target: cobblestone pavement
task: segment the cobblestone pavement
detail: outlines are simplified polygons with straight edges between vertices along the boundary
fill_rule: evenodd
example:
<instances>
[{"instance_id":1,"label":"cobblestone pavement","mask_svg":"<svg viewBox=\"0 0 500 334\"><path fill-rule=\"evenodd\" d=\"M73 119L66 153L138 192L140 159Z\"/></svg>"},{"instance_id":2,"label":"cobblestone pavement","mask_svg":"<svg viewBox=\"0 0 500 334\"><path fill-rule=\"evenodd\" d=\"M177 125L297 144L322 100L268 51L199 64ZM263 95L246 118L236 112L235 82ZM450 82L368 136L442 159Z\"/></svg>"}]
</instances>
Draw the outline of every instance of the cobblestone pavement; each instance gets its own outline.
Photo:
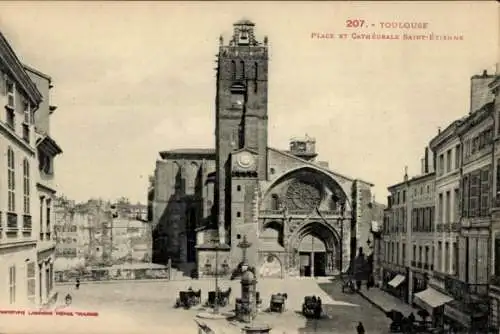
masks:
<instances>
[{"instance_id":1,"label":"cobblestone pavement","mask_svg":"<svg viewBox=\"0 0 500 334\"><path fill-rule=\"evenodd\" d=\"M30 317L0 315L0 325L3 331L10 333L90 333L118 333L122 334L135 333L197 333L197 326L193 318L204 309L200 306L187 310L173 308L178 292L191 287L195 290L202 289L202 301L206 301L208 292L214 289L214 282L208 280L190 281L98 284L83 284L78 291L72 286L56 286L61 302L67 293L72 294L73 304L64 310L73 311L88 311L99 312L99 317L57 316L28 316ZM271 324L272 328L271 334L314 333L355 333L357 322L362 321L368 333L387 333L389 321L382 312L358 295L347 295L342 293L340 287L337 283L318 284L315 280L270 280L259 280L257 288L263 298L263 308L268 307L271 293L285 292L288 294L287 309L283 314L260 313L255 322ZM322 298L326 316L319 320L308 320L299 313L304 295L316 295ZM216 328L218 334L242 333L238 327L224 320L206 321L202 321ZM220 289L232 288L231 304L221 312L229 312L234 306L234 299L240 295L239 281L220 281Z\"/></svg>"}]
</instances>

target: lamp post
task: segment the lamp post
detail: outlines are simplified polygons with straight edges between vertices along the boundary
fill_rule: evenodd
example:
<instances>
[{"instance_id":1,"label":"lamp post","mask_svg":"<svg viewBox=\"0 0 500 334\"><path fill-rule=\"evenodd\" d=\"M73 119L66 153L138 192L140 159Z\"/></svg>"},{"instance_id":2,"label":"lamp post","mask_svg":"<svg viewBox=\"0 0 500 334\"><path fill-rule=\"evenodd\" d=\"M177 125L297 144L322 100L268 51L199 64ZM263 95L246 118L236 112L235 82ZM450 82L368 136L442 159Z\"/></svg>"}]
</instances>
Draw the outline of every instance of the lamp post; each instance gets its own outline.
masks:
<instances>
[{"instance_id":1,"label":"lamp post","mask_svg":"<svg viewBox=\"0 0 500 334\"><path fill-rule=\"evenodd\" d=\"M343 198L340 203L340 215L339 220L341 232L341 236L340 255L340 277L342 280L343 276L343 257L344 237L344 223L343 223L345 216L345 201Z\"/></svg>"},{"instance_id":2,"label":"lamp post","mask_svg":"<svg viewBox=\"0 0 500 334\"><path fill-rule=\"evenodd\" d=\"M247 241L247 239L246 235L244 235L242 241L238 243L237 248L238 246L241 250L242 248L242 258L243 256L242 263L242 272L244 272L248 269L247 256L247 249L252 245L251 243Z\"/></svg>"}]
</instances>

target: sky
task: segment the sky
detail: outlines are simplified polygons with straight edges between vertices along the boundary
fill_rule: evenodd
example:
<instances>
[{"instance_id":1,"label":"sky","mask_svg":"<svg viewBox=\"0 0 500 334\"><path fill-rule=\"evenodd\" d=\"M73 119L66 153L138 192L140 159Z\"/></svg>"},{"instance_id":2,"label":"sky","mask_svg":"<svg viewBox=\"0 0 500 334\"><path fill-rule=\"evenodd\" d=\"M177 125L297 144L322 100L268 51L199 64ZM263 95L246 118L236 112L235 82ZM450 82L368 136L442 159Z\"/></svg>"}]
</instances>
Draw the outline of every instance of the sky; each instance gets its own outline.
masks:
<instances>
[{"instance_id":1,"label":"sky","mask_svg":"<svg viewBox=\"0 0 500 334\"><path fill-rule=\"evenodd\" d=\"M328 161L332 170L373 183L377 201L386 202L387 186L402 181L406 165L410 176L419 174L424 149L439 130L469 112L470 77L487 69L491 72L498 61L498 5L494 2L365 3L361 2L184 2L2 2L0 6L0 28L21 60L54 78L50 104L59 106L51 120L51 134L65 152L55 160L55 170L59 193L78 201L94 198L113 199L124 196L135 202L147 202L148 176L153 173L159 151L189 147L214 147L215 111L215 59L220 34L229 40L234 22L244 17L254 21L257 39L269 38L269 147L287 149L290 137L308 134L315 138L320 160ZM463 36L463 41L354 40L351 34L372 34L430 34ZM379 27L381 22L426 22L427 29L404 30ZM346 27L346 20L365 20L362 28ZM311 38L312 33L329 33L337 37L332 39ZM348 34L351 38L339 39L338 34Z\"/></svg>"}]
</instances>

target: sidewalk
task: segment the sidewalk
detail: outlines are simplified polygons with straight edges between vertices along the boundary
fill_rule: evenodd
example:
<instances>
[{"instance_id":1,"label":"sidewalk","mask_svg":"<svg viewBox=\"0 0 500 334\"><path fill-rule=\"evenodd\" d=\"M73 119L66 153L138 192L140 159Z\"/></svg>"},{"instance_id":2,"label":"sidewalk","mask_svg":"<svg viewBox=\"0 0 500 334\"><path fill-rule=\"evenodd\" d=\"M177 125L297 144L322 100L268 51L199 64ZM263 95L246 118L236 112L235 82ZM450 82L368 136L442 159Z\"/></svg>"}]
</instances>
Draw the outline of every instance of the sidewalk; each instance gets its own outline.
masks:
<instances>
[{"instance_id":1,"label":"sidewalk","mask_svg":"<svg viewBox=\"0 0 500 334\"><path fill-rule=\"evenodd\" d=\"M362 288L358 293L360 295L365 299L381 310L386 313L394 309L401 312L406 316L413 312L416 317L418 309L414 308L388 293L377 288L370 288L368 291L366 288Z\"/></svg>"}]
</instances>

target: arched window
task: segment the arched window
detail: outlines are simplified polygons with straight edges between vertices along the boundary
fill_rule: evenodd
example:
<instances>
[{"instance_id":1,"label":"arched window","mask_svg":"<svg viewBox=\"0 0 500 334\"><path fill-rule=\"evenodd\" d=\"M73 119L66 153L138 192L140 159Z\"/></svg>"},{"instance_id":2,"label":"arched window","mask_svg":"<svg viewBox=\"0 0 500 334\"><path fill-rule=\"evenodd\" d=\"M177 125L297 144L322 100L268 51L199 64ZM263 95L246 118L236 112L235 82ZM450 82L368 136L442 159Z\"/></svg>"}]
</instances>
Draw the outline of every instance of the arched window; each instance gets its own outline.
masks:
<instances>
[{"instance_id":1,"label":"arched window","mask_svg":"<svg viewBox=\"0 0 500 334\"><path fill-rule=\"evenodd\" d=\"M7 162L8 166L7 171L8 169L8 211L10 212L14 212L16 211L15 202L15 162L14 151L9 146L7 154L8 156Z\"/></svg>"},{"instance_id":2,"label":"arched window","mask_svg":"<svg viewBox=\"0 0 500 334\"><path fill-rule=\"evenodd\" d=\"M271 198L271 210L279 210L279 198L277 194L273 194Z\"/></svg>"},{"instance_id":3,"label":"arched window","mask_svg":"<svg viewBox=\"0 0 500 334\"><path fill-rule=\"evenodd\" d=\"M24 210L24 214L29 215L30 213L30 166L29 161L25 158L23 161L23 188L24 204L23 202Z\"/></svg>"},{"instance_id":4,"label":"arched window","mask_svg":"<svg viewBox=\"0 0 500 334\"><path fill-rule=\"evenodd\" d=\"M240 70L239 68L240 72L239 79L243 80L244 78L245 80L245 64L243 60L241 60L240 63Z\"/></svg>"},{"instance_id":5,"label":"arched window","mask_svg":"<svg viewBox=\"0 0 500 334\"><path fill-rule=\"evenodd\" d=\"M331 196L330 209L332 211L337 211L338 207L338 202L339 200L336 194L334 194Z\"/></svg>"},{"instance_id":6,"label":"arched window","mask_svg":"<svg viewBox=\"0 0 500 334\"><path fill-rule=\"evenodd\" d=\"M231 62L231 76L232 80L235 80L236 78L236 63L233 59Z\"/></svg>"}]
</instances>

